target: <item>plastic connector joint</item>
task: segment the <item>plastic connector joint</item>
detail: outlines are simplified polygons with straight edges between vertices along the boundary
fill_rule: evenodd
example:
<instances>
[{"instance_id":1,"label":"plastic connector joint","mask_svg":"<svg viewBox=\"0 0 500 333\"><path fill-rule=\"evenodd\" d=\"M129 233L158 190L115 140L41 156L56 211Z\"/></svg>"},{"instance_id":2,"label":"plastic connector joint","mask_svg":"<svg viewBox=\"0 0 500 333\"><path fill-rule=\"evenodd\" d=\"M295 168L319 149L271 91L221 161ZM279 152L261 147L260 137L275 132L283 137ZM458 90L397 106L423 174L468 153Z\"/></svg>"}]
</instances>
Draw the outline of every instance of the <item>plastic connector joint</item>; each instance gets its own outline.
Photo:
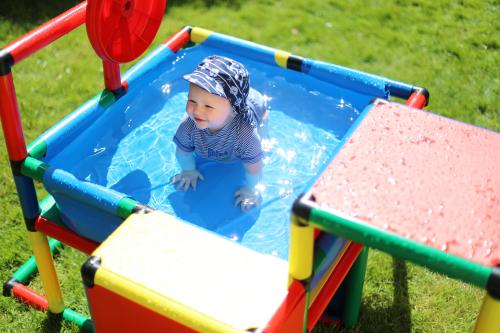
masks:
<instances>
[{"instance_id":1,"label":"plastic connector joint","mask_svg":"<svg viewBox=\"0 0 500 333\"><path fill-rule=\"evenodd\" d=\"M486 289L491 296L495 299L500 301L500 265L499 265L495 267L494 267L489 278L487 282Z\"/></svg>"},{"instance_id":2,"label":"plastic connector joint","mask_svg":"<svg viewBox=\"0 0 500 333\"><path fill-rule=\"evenodd\" d=\"M11 278L6 282L4 283L3 288L3 296L7 297L11 296L11 291L15 285L16 285L19 283L16 279L12 278Z\"/></svg>"},{"instance_id":3,"label":"plastic connector joint","mask_svg":"<svg viewBox=\"0 0 500 333\"><path fill-rule=\"evenodd\" d=\"M92 288L94 285L94 280L97 269L100 267L101 263L101 258L96 256L91 256L83 265L81 269L81 274L84 285L88 288Z\"/></svg>"},{"instance_id":4,"label":"plastic connector joint","mask_svg":"<svg viewBox=\"0 0 500 333\"><path fill-rule=\"evenodd\" d=\"M2 49L0 49L0 76L2 76L10 73L11 72L11 68L14 64L14 60L11 54Z\"/></svg>"},{"instance_id":5,"label":"plastic connector joint","mask_svg":"<svg viewBox=\"0 0 500 333\"><path fill-rule=\"evenodd\" d=\"M304 198L305 194L303 192L295 201L293 205L292 210L293 214L307 221L308 221L311 213L311 207L304 202Z\"/></svg>"}]
</instances>

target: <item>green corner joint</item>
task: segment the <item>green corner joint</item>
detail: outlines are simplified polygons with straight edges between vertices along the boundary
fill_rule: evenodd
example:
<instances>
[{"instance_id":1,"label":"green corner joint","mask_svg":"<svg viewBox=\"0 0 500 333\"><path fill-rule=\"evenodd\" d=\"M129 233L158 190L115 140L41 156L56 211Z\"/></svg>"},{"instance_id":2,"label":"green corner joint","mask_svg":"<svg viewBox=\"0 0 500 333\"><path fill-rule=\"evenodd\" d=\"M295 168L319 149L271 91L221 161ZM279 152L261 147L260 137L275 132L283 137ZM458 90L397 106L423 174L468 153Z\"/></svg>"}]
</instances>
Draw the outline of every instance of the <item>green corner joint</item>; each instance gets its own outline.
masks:
<instances>
[{"instance_id":1,"label":"green corner joint","mask_svg":"<svg viewBox=\"0 0 500 333\"><path fill-rule=\"evenodd\" d=\"M361 305L363 286L365 277L368 258L368 247L364 247L350 270L346 278L347 286L344 309L342 317L344 327L348 328L352 328L358 321Z\"/></svg>"},{"instance_id":2,"label":"green corner joint","mask_svg":"<svg viewBox=\"0 0 500 333\"><path fill-rule=\"evenodd\" d=\"M28 150L28 154L32 157L38 159L40 159L46 155L47 149L47 145L45 141L40 139L38 139L33 142L29 144L27 148Z\"/></svg>"},{"instance_id":3,"label":"green corner joint","mask_svg":"<svg viewBox=\"0 0 500 333\"><path fill-rule=\"evenodd\" d=\"M42 181L45 172L49 167L49 165L35 158L29 156L21 163L20 170L21 174L22 174L36 180Z\"/></svg>"},{"instance_id":4,"label":"green corner joint","mask_svg":"<svg viewBox=\"0 0 500 333\"><path fill-rule=\"evenodd\" d=\"M132 199L128 197L123 197L118 203L117 208L117 212L118 216L124 219L128 218L132 213L134 208L135 208L138 203L137 201Z\"/></svg>"},{"instance_id":5,"label":"green corner joint","mask_svg":"<svg viewBox=\"0 0 500 333\"><path fill-rule=\"evenodd\" d=\"M94 98L98 99L98 103L101 107L106 108L107 108L111 105L116 101L116 97L115 96L111 91L107 90L103 90L103 91L94 97Z\"/></svg>"}]
</instances>

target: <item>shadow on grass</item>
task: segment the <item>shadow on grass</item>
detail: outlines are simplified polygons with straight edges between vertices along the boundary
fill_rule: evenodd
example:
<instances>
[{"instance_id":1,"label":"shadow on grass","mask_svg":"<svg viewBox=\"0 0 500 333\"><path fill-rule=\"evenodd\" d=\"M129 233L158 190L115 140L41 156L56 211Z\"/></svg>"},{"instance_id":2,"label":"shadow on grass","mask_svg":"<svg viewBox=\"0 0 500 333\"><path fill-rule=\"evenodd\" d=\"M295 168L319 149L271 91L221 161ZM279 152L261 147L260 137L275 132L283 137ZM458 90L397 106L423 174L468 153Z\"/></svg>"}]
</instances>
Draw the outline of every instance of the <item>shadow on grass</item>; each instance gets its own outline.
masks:
<instances>
[{"instance_id":1,"label":"shadow on grass","mask_svg":"<svg viewBox=\"0 0 500 333\"><path fill-rule=\"evenodd\" d=\"M412 328L411 319L411 312L408 291L408 280L407 267L405 262L401 260L393 258L393 302L391 306L386 307L380 306L380 299L377 294L363 299L359 321L357 325L350 329L329 327L326 325L321 325L314 333L352 333L356 332L385 333L410 333Z\"/></svg>"},{"instance_id":2,"label":"shadow on grass","mask_svg":"<svg viewBox=\"0 0 500 333\"><path fill-rule=\"evenodd\" d=\"M46 319L44 320L41 332L44 333L57 333L61 332L62 326L62 318L63 317L59 316L48 315Z\"/></svg>"}]
</instances>

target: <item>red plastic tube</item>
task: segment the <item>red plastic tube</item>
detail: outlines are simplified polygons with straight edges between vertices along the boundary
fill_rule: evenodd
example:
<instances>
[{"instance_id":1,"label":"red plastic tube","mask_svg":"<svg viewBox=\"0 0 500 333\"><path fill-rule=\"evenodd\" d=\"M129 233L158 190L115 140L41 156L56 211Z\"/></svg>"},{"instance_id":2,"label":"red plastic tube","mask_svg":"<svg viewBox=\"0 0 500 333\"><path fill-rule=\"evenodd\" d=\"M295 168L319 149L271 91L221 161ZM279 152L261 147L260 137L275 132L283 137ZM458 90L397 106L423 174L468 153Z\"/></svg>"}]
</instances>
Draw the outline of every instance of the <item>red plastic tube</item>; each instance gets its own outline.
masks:
<instances>
[{"instance_id":1,"label":"red plastic tube","mask_svg":"<svg viewBox=\"0 0 500 333\"><path fill-rule=\"evenodd\" d=\"M27 155L27 151L20 117L14 84L13 81L12 73L8 73L8 74L0 76L0 115L2 122L3 130L10 161L21 161L25 159Z\"/></svg>"},{"instance_id":2,"label":"red plastic tube","mask_svg":"<svg viewBox=\"0 0 500 333\"><path fill-rule=\"evenodd\" d=\"M326 308L333 296L348 273L351 267L354 263L359 254L363 248L363 246L353 242L347 250L327 281L311 306L309 310L307 326L308 331L312 330Z\"/></svg>"},{"instance_id":3,"label":"red plastic tube","mask_svg":"<svg viewBox=\"0 0 500 333\"><path fill-rule=\"evenodd\" d=\"M97 243L82 237L75 233L65 228L64 228L53 222L48 220L41 216L39 216L35 223L35 229L72 247L86 254L90 254L100 245Z\"/></svg>"},{"instance_id":4,"label":"red plastic tube","mask_svg":"<svg viewBox=\"0 0 500 333\"><path fill-rule=\"evenodd\" d=\"M85 22L87 1L83 1L83 2L67 11L52 19L39 27L16 40L10 43L5 47L5 51L9 52L13 58L15 63L18 63L22 60L76 28Z\"/></svg>"},{"instance_id":5,"label":"red plastic tube","mask_svg":"<svg viewBox=\"0 0 500 333\"><path fill-rule=\"evenodd\" d=\"M184 28L180 30L172 36L167 39L163 44L170 48L174 53L176 52L183 47L186 43L190 41L190 31L191 27L184 27Z\"/></svg>"},{"instance_id":6,"label":"red plastic tube","mask_svg":"<svg viewBox=\"0 0 500 333\"><path fill-rule=\"evenodd\" d=\"M12 288L12 292L13 296L23 302L23 303L43 311L48 311L48 303L47 299L43 296L32 290L20 283L18 283Z\"/></svg>"},{"instance_id":7,"label":"red plastic tube","mask_svg":"<svg viewBox=\"0 0 500 333\"><path fill-rule=\"evenodd\" d=\"M121 84L120 67L119 63L103 60L103 68L105 84L106 89L107 89L111 91L116 91L121 88Z\"/></svg>"},{"instance_id":8,"label":"red plastic tube","mask_svg":"<svg viewBox=\"0 0 500 333\"><path fill-rule=\"evenodd\" d=\"M413 93L412 93L406 102L405 105L421 109L427 105L427 101L426 96L419 92L415 92Z\"/></svg>"}]
</instances>

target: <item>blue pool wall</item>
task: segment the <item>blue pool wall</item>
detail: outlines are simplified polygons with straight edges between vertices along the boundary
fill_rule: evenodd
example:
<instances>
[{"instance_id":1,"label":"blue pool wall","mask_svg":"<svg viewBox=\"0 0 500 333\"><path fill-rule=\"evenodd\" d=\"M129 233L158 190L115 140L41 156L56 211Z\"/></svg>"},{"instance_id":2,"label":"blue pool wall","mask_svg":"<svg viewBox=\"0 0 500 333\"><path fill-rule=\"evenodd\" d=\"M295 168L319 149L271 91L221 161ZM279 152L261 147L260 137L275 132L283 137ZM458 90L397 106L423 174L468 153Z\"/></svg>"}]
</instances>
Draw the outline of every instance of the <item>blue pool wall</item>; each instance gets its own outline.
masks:
<instances>
[{"instance_id":1,"label":"blue pool wall","mask_svg":"<svg viewBox=\"0 0 500 333\"><path fill-rule=\"evenodd\" d=\"M117 203L127 195L105 187L78 179L65 170L59 170L55 164L46 173L43 181L47 189L54 197L60 210L63 219L70 229L85 237L100 242L122 222L121 218L117 216ZM155 79L158 70L168 70L168 64L179 56L166 47L162 45L145 57L124 75L129 85L129 93L107 108L99 104L99 96L86 103L42 135L39 139L47 143L47 153L45 160L50 162L58 153L62 149L73 142L78 136L83 128L93 123L105 120L111 109L122 107L132 95L133 90L147 84ZM375 97L388 98L389 94L388 86L392 86L405 91L411 88L407 85L368 74L305 58L304 65L307 73L313 78L334 83L340 79L341 87L335 86L336 89L343 90L345 96L357 96L360 109ZM234 53L235 58L245 56L279 68L274 61L274 49L219 34L213 34L198 47L222 48L227 53ZM297 73L293 79L299 81L309 79L301 73ZM346 88L353 88L353 94ZM280 68L276 70L286 71Z\"/></svg>"}]
</instances>

